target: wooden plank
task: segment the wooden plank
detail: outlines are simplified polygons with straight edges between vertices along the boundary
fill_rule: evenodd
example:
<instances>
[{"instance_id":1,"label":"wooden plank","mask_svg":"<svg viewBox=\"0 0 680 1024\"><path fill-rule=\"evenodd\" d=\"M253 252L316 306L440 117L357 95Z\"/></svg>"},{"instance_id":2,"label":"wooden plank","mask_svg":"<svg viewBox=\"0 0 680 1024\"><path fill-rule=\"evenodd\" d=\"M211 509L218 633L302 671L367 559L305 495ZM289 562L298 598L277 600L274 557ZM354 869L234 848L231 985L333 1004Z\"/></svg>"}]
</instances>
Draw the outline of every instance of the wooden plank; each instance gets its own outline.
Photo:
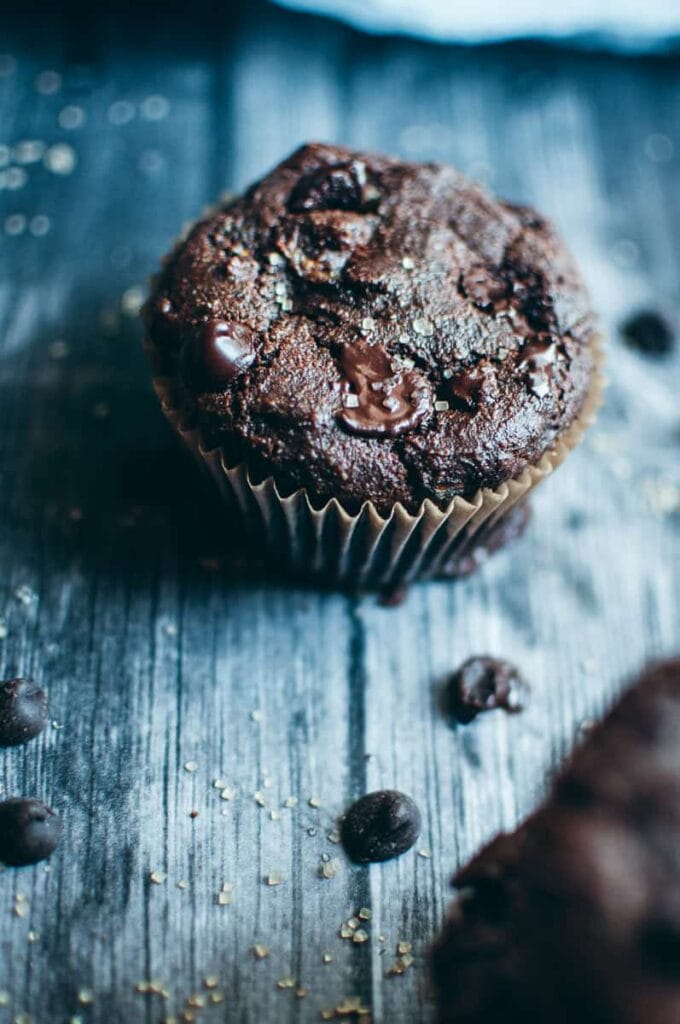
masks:
<instances>
[{"instance_id":1,"label":"wooden plank","mask_svg":"<svg viewBox=\"0 0 680 1024\"><path fill-rule=\"evenodd\" d=\"M104 17L74 31L55 25L32 50L27 25L16 28L17 71L0 82L0 143L31 137L73 145L79 163L71 175L58 176L31 165L24 189L0 192L1 216L48 214L52 229L44 237L4 234L2 247L0 401L0 612L8 631L0 643L1 676L29 672L49 687L54 725L31 747L0 753L1 789L44 797L63 812L66 829L61 850L46 867L0 874L0 988L12 996L0 1024L28 1011L36 1024L77 1014L94 1024L160 1020L215 975L227 1000L205 1011L204 1020L312 1022L324 1008L356 994L385 1022L428 1020L422 957L444 911L449 874L497 828L512 826L538 800L550 769L642 661L677 648L680 602L678 517L658 508L677 468L679 354L658 365L622 348L614 327L634 303L678 304L680 78L676 61L624 61L521 46L468 50L365 38L334 24L299 17L256 4L225 18L215 11L190 29L171 11L156 32L157 51L143 50L153 25ZM149 390L135 318L121 314L121 295L142 283L182 224L225 187L239 188L310 136L456 163L512 198L535 202L559 222L591 281L609 343L611 387L601 426L539 495L530 534L467 582L416 586L398 609L293 585L223 554L224 541L239 549L211 491L177 453ZM424 832L416 848L394 863L364 869L350 865L327 835L351 798L383 785L404 788L423 808ZM452 730L438 700L444 678L464 657L488 650L517 662L535 687L532 704L522 717L495 716ZM364 905L372 910L367 944L339 939L339 925ZM399 940L413 941L417 967L401 977L385 977ZM676 153L667 163L650 160L646 140L655 132L671 137ZM46 66L64 72L61 92L37 94L33 79ZM88 120L69 133L56 117L68 103L83 107ZM134 992L135 983L156 976L169 986L169 1000ZM170 110L158 121L143 116L145 98L167 97ZM319 877L322 855L340 860L335 878ZM310 989L303 999L275 983L289 977ZM27 918L12 916L17 892L31 900ZM231 906L215 903L224 883L236 883ZM69 343L66 359L49 356L56 337ZM91 1007L77 1003L83 987L96 993ZM269 947L267 959L252 956L256 942ZM237 793L222 800L215 778ZM264 883L269 873L281 873L280 887Z\"/></svg>"}]
</instances>

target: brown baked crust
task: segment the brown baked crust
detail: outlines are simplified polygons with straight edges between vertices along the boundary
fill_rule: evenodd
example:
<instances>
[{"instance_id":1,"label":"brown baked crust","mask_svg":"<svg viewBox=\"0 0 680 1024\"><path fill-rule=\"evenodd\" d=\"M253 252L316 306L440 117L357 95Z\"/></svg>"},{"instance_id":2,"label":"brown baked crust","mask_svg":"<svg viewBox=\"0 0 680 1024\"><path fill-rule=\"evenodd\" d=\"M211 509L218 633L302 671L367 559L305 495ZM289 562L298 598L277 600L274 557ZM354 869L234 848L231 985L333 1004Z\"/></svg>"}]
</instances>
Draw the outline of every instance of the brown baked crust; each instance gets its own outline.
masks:
<instances>
[{"instance_id":1,"label":"brown baked crust","mask_svg":"<svg viewBox=\"0 0 680 1024\"><path fill-rule=\"evenodd\" d=\"M499 836L453 879L461 891L432 955L433 974L441 1024L574 1024L676 1024L680 1017L680 659L659 664L647 671L574 755L543 807L514 834Z\"/></svg>"},{"instance_id":2,"label":"brown baked crust","mask_svg":"<svg viewBox=\"0 0 680 1024\"><path fill-rule=\"evenodd\" d=\"M221 445L232 462L247 462L256 477L273 476L284 493L304 486L317 505L335 496L351 511L370 498L383 513L399 502L414 512L426 497L442 508L456 495L471 496L482 486L494 487L536 461L578 416L588 392L592 370L593 321L587 296L571 258L547 222L531 210L498 201L446 165L409 163L326 145L303 146L240 198L202 219L167 259L145 310L148 337L159 353L159 369L183 380L185 408L211 446ZM214 360L215 339L231 332L230 364Z\"/></svg>"}]
</instances>

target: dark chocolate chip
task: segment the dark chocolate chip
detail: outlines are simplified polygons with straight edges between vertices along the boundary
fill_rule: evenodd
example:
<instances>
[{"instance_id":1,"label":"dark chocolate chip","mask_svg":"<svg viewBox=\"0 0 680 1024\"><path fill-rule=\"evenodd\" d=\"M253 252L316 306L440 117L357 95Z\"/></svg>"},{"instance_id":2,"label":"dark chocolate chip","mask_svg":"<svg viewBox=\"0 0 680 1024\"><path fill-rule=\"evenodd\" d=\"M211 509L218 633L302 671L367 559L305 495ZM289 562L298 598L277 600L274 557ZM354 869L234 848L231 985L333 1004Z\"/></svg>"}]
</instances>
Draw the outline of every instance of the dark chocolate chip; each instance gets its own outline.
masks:
<instances>
[{"instance_id":1,"label":"dark chocolate chip","mask_svg":"<svg viewBox=\"0 0 680 1024\"><path fill-rule=\"evenodd\" d=\"M220 391L246 371L256 357L256 335L250 328L237 322L218 320L208 320L192 329L183 347L180 360L180 371L185 382L205 391Z\"/></svg>"},{"instance_id":2,"label":"dark chocolate chip","mask_svg":"<svg viewBox=\"0 0 680 1024\"><path fill-rule=\"evenodd\" d=\"M498 708L514 713L523 710L528 694L528 687L516 668L507 662L489 657L474 657L467 660L455 673L448 684L447 701L449 709L455 720L462 724L468 724L480 713Z\"/></svg>"},{"instance_id":3,"label":"dark chocolate chip","mask_svg":"<svg viewBox=\"0 0 680 1024\"><path fill-rule=\"evenodd\" d=\"M344 847L351 859L359 863L364 863L384 861L402 854L413 846L421 832L421 816L418 807L410 797L398 791L384 790L367 794L352 805L342 821L341 836Z\"/></svg>"},{"instance_id":4,"label":"dark chocolate chip","mask_svg":"<svg viewBox=\"0 0 680 1024\"><path fill-rule=\"evenodd\" d=\"M673 330L667 319L661 314L653 310L641 310L627 319L621 326L621 333L623 338L629 346L645 354L660 356L670 353L674 345L675 339Z\"/></svg>"},{"instance_id":5,"label":"dark chocolate chip","mask_svg":"<svg viewBox=\"0 0 680 1024\"><path fill-rule=\"evenodd\" d=\"M365 163L360 160L352 160L332 166L323 166L301 178L291 195L288 204L290 210L294 212L314 211L335 209L362 212L375 209L380 199L380 194L375 184L370 178Z\"/></svg>"},{"instance_id":6,"label":"dark chocolate chip","mask_svg":"<svg viewBox=\"0 0 680 1024\"><path fill-rule=\"evenodd\" d=\"M47 720L47 702L44 690L30 679L17 678L0 682L0 746L14 746L23 744L36 737L45 727Z\"/></svg>"},{"instance_id":7,"label":"dark chocolate chip","mask_svg":"<svg viewBox=\"0 0 680 1024\"><path fill-rule=\"evenodd\" d=\"M485 361L475 366L469 367L447 380L442 389L442 397L453 407L465 412L474 412L483 404L492 398L495 388L493 372L489 363Z\"/></svg>"},{"instance_id":8,"label":"dark chocolate chip","mask_svg":"<svg viewBox=\"0 0 680 1024\"><path fill-rule=\"evenodd\" d=\"M61 820L50 808L37 800L21 798L14 798L0 803L0 862L10 866L23 866L36 863L49 857L58 845L62 830Z\"/></svg>"},{"instance_id":9,"label":"dark chocolate chip","mask_svg":"<svg viewBox=\"0 0 680 1024\"><path fill-rule=\"evenodd\" d=\"M417 371L400 369L394 366L384 346L360 340L343 346L342 365L345 378L342 389L343 409L338 415L339 423L351 432L365 436L396 436L418 425L432 410L431 387Z\"/></svg>"}]
</instances>

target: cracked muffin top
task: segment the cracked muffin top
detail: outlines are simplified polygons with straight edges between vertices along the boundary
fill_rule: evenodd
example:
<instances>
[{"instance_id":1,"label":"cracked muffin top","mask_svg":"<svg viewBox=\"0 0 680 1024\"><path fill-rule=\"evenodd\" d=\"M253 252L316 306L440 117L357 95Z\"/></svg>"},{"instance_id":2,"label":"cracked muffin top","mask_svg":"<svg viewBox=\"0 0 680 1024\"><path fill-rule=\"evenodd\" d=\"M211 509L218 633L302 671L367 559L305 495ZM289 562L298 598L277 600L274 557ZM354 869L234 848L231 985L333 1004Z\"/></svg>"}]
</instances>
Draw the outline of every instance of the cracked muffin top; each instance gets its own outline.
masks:
<instances>
[{"instance_id":1,"label":"cracked muffin top","mask_svg":"<svg viewBox=\"0 0 680 1024\"><path fill-rule=\"evenodd\" d=\"M230 463L246 462L254 478L274 477L282 494L304 486L317 507L334 497L351 512L368 499L385 515L397 501L413 513L427 498L443 509L458 494L469 498L481 487L495 487L537 461L578 416L588 392L593 364L594 323L587 294L572 260L550 225L533 210L497 200L448 165L411 163L317 143L302 147L244 194L201 219L167 259L144 311L148 338L153 346L156 372L178 378L186 418L200 428L205 445L222 447Z\"/></svg>"}]
</instances>

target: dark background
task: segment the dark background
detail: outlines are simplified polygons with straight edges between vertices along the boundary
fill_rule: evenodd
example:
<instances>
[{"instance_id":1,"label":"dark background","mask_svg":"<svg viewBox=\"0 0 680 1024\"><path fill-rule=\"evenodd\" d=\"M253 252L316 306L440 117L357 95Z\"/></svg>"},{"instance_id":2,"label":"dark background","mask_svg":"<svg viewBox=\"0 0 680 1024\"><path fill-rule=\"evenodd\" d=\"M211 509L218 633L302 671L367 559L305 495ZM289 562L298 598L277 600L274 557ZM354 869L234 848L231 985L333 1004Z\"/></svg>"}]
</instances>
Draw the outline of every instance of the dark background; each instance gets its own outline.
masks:
<instances>
[{"instance_id":1,"label":"dark background","mask_svg":"<svg viewBox=\"0 0 680 1024\"><path fill-rule=\"evenodd\" d=\"M551 767L643 660L680 648L679 354L654 360L623 345L618 324L638 307L662 308L676 324L680 268L680 63L677 57L634 59L527 43L470 49L362 36L338 24L286 13L264 3L117 5L19 6L3 11L0 69L0 146L34 145L0 152L0 634L1 675L32 674L49 689L54 724L31 746L0 753L1 789L45 798L64 815L65 839L51 863L0 878L0 1024L28 1012L34 1021L152 1022L172 1015L215 974L226 1001L201 1012L204 1020L310 1022L348 996L359 996L385 1024L428 1019L422 955L442 916L451 871L499 827L510 827L536 802ZM608 349L610 388L599 426L536 498L536 518L526 537L465 583L418 585L399 608L286 583L250 558L204 482L175 447L150 388L136 314L146 280L185 222L226 189L239 189L308 139L327 139L422 159L448 160L511 199L533 202L559 222L591 285ZM383 786L403 788L422 806L425 830L416 850L384 867L352 868L328 837L334 818L354 795ZM441 680L467 655L489 651L517 661L533 685L532 707L521 717L490 716L464 729L451 730L439 706ZM358 946L338 938L339 925L362 905L371 907L370 941ZM413 942L417 965L402 977L385 977L399 940ZM154 977L168 987L168 999L135 992L134 985ZM310 988L304 999L275 983L290 976ZM340 860L334 879L318 878L323 855ZM235 883L233 906L215 905L224 882ZM269 946L270 957L258 962L249 950L256 941ZM239 792L221 801L215 777ZM281 872L281 887L262 883L269 872Z\"/></svg>"}]
</instances>

